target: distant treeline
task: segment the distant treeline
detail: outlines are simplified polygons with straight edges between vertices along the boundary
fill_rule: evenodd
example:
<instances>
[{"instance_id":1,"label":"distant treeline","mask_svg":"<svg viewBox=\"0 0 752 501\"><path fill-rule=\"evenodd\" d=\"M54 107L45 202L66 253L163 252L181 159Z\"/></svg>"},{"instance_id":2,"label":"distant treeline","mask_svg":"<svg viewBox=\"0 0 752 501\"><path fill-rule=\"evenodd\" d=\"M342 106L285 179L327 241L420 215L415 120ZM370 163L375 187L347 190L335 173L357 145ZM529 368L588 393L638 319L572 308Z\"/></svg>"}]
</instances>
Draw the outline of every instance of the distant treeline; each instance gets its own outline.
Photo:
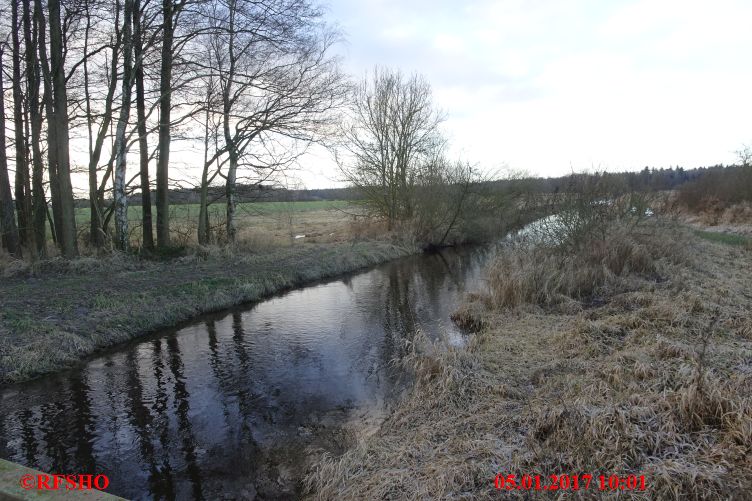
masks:
<instances>
[{"instance_id":1,"label":"distant treeline","mask_svg":"<svg viewBox=\"0 0 752 501\"><path fill-rule=\"evenodd\" d=\"M679 190L678 202L689 209L697 212L702 211L718 211L739 204L752 202L752 164L727 167L716 167L705 170L702 175L682 185Z\"/></svg>"},{"instance_id":2,"label":"distant treeline","mask_svg":"<svg viewBox=\"0 0 752 501\"><path fill-rule=\"evenodd\" d=\"M673 190L686 183L690 183L694 192L700 193L709 189L719 198L741 198L752 196L744 183L739 183L739 178L745 170L743 166L726 166L719 164L714 166L685 169L681 167L661 168L652 168L646 167L640 171L624 172L602 172L580 173L557 177L521 177L483 182L491 191L521 191L533 193L555 193L566 189L573 176L601 176L608 177L630 191L656 191ZM269 185L252 185L238 185L236 193L239 203L256 202L316 201L323 200L363 200L363 195L356 187L290 190ZM169 196L171 204L198 204L200 200L200 192L198 188L172 189ZM209 201L225 203L225 190L223 186L211 186L209 190ZM128 205L141 205L141 196L139 192L129 196ZM89 207L89 199L78 199L76 203L77 207Z\"/></svg>"},{"instance_id":3,"label":"distant treeline","mask_svg":"<svg viewBox=\"0 0 752 501\"><path fill-rule=\"evenodd\" d=\"M534 193L555 193L566 189L571 183L573 177L598 176L611 179L613 186L622 186L624 190L633 191L655 191L672 190L684 183L698 179L713 170L725 168L721 165L710 167L703 167L691 169L685 169L681 167L663 168L658 169L646 167L640 171L624 172L595 172L577 173L559 177L507 179L493 182L501 188L513 187L520 190L524 190Z\"/></svg>"},{"instance_id":4,"label":"distant treeline","mask_svg":"<svg viewBox=\"0 0 752 501\"><path fill-rule=\"evenodd\" d=\"M323 201L342 200L362 200L362 194L354 187L301 190L290 190L267 185L239 185L235 193L238 203L257 202ZM170 190L170 205L195 204L200 203L200 190L196 188ZM226 199L224 186L213 186L208 188L209 203L225 203ZM141 206L141 193L134 193L129 196L128 205ZM80 208L89 207L89 199L78 199L75 204Z\"/></svg>"}]
</instances>

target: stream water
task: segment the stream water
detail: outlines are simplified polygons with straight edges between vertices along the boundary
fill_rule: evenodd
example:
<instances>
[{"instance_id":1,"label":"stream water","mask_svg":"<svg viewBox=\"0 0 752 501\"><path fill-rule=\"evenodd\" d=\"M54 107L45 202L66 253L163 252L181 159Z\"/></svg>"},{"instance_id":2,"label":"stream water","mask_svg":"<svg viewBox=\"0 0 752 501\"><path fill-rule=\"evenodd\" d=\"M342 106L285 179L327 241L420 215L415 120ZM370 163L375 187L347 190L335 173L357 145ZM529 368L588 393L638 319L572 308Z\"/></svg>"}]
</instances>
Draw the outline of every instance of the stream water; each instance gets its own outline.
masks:
<instances>
[{"instance_id":1,"label":"stream water","mask_svg":"<svg viewBox=\"0 0 752 501\"><path fill-rule=\"evenodd\" d=\"M482 288L482 269L494 249L476 246L405 258L365 271L281 294L263 301L206 316L96 355L74 369L0 390L0 457L50 473L87 473L108 475L111 493L131 499L212 499L233 498L294 499L308 459L318 450L339 454L349 445L351 427L376 426L392 402L410 383L394 361L417 326L431 338L445 337L450 343L463 343L464 335L448 320L466 292Z\"/></svg>"}]
</instances>

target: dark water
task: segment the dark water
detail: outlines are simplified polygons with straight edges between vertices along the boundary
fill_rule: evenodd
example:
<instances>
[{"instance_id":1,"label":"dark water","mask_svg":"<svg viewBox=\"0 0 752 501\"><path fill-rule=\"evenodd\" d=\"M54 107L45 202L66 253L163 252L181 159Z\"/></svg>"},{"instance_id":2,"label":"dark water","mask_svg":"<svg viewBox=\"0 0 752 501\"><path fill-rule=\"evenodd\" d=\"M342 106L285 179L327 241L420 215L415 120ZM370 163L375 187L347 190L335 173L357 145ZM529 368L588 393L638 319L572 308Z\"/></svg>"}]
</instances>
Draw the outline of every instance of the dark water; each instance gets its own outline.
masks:
<instances>
[{"instance_id":1,"label":"dark water","mask_svg":"<svg viewBox=\"0 0 752 501\"><path fill-rule=\"evenodd\" d=\"M306 464L316 451L342 452L349 444L349 427L377 424L390 401L410 383L393 362L417 326L431 337L444 337L454 344L464 340L448 318L466 291L480 289L482 267L492 252L489 248L471 248L402 259L365 272L297 290L257 303L198 319L182 327L159 333L97 356L75 369L0 391L0 457L51 473L92 473L108 475L111 483L107 491L127 498L148 499L295 498Z\"/></svg>"}]
</instances>

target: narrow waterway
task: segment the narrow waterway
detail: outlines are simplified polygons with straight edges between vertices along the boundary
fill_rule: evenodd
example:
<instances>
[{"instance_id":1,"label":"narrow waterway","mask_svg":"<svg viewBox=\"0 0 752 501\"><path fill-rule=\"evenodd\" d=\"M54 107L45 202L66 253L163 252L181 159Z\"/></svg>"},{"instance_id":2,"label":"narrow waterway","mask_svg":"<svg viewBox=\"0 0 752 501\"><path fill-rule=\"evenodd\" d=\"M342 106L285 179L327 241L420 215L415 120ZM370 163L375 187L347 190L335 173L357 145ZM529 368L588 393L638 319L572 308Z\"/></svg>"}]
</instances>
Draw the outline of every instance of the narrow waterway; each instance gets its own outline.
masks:
<instances>
[{"instance_id":1,"label":"narrow waterway","mask_svg":"<svg viewBox=\"0 0 752 501\"><path fill-rule=\"evenodd\" d=\"M106 474L110 480L109 492L131 499L230 499L240 498L293 499L309 458L323 450L337 455L349 445L353 428L377 425L391 402L410 382L393 362L418 327L431 338L445 337L450 343L462 343L464 338L449 319L465 292L482 288L482 268L494 250L488 247L474 247L405 258L361 273L291 291L267 300L194 320L190 323L146 337L93 357L77 368L0 391L0 457L47 472Z\"/></svg>"}]
</instances>

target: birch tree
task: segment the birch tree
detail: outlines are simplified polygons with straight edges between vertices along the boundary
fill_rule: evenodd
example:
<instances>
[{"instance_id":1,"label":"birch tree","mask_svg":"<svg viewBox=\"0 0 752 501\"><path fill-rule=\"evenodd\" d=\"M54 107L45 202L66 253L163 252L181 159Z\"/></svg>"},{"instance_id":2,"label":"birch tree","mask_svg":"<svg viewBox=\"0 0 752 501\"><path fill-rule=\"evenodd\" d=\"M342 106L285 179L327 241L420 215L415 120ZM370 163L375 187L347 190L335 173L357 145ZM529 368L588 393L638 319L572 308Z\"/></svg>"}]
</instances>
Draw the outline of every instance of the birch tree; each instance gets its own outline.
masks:
<instances>
[{"instance_id":1,"label":"birch tree","mask_svg":"<svg viewBox=\"0 0 752 501\"><path fill-rule=\"evenodd\" d=\"M115 163L113 192L115 208L115 244L121 250L125 251L129 250L129 239L126 186L126 158L128 146L126 139L126 129L128 125L131 105L131 99L133 72L132 68L133 64L132 23L134 7L134 0L125 0L124 5L123 38L123 63L122 86L122 100L115 138Z\"/></svg>"}]
</instances>

